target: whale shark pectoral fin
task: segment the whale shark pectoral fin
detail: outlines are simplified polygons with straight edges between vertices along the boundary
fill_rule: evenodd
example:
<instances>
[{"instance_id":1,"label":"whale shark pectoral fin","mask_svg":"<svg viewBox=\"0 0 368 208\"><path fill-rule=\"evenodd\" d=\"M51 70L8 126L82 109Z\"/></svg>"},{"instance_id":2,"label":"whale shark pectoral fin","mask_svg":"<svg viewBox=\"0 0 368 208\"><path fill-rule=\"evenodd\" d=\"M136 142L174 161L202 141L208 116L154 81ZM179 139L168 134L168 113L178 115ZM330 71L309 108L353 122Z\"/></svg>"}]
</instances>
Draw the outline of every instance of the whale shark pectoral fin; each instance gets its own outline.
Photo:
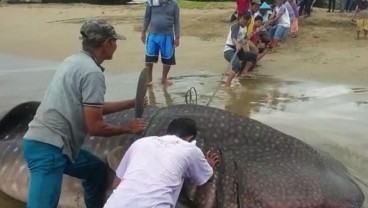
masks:
<instances>
[{"instance_id":1,"label":"whale shark pectoral fin","mask_svg":"<svg viewBox=\"0 0 368 208\"><path fill-rule=\"evenodd\" d=\"M144 109L144 98L146 94L147 90L148 71L148 68L144 68L141 72L138 81L136 94L135 111L135 118L142 118L143 113Z\"/></svg>"},{"instance_id":2,"label":"whale shark pectoral fin","mask_svg":"<svg viewBox=\"0 0 368 208\"><path fill-rule=\"evenodd\" d=\"M109 153L108 153L106 157L107 157L107 161L108 165L111 169L115 171L118 167L126 151L128 150L129 146L118 146Z\"/></svg>"}]
</instances>

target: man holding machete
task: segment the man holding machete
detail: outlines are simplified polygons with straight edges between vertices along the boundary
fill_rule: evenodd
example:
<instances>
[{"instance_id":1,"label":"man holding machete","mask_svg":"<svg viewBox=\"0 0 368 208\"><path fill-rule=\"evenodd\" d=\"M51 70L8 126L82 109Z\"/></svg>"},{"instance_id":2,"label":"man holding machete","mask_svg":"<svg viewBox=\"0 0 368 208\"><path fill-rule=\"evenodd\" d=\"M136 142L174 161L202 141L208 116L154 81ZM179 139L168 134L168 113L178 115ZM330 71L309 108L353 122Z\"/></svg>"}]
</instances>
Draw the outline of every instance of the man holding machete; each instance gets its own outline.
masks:
<instances>
[{"instance_id":1,"label":"man holding machete","mask_svg":"<svg viewBox=\"0 0 368 208\"><path fill-rule=\"evenodd\" d=\"M59 66L32 121L31 121L23 142L24 157L30 170L30 186L28 197L27 208L56 208L60 197L63 173L83 180L84 196L86 208L101 208L105 201L105 188L107 184L107 167L105 163L88 151L81 148L87 134L91 136L111 136L123 134L133 134L142 132L146 128L143 119L135 119L128 124L114 125L103 122L103 115L134 107L135 100L108 103L103 100L106 88L102 64L104 60L111 60L117 47L116 41L126 38L117 34L113 26L103 20L97 19L92 19L85 22L80 29L83 50L65 59Z\"/></svg>"}]
</instances>

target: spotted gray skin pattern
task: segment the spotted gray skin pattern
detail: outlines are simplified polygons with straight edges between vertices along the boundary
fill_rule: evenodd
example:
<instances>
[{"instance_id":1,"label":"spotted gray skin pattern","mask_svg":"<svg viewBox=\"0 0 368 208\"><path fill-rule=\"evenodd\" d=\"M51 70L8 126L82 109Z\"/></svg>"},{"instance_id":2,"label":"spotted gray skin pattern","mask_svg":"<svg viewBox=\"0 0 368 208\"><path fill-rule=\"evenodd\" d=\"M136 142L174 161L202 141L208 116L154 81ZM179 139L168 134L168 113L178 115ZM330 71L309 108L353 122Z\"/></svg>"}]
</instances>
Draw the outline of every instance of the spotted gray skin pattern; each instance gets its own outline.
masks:
<instances>
[{"instance_id":1,"label":"spotted gray skin pattern","mask_svg":"<svg viewBox=\"0 0 368 208\"><path fill-rule=\"evenodd\" d=\"M216 167L214 179L201 187L196 187L186 180L176 208L245 208L294 208L299 207L312 208L349 208L362 207L365 198L362 192L345 167L326 153L314 149L305 143L257 121L215 108L197 105L175 105L170 107L159 108L152 106L145 107L143 117L148 123L147 129L144 136L163 135L169 122L173 119L184 116L197 120L198 129L197 144L204 152L210 149L218 152L221 157L220 164ZM38 102L22 103L6 114L0 122L0 189L8 195L25 202L28 188L28 171L22 157L21 139L27 128L27 124L33 116L38 106ZM133 141L133 135L125 135L107 138L101 137L86 137L84 148L88 149L103 159L118 146L128 147ZM61 207L76 207L75 197L82 190L78 180L65 176L60 203ZM125 123L133 119L135 113L133 109L103 117L106 121L117 124Z\"/></svg>"}]
</instances>

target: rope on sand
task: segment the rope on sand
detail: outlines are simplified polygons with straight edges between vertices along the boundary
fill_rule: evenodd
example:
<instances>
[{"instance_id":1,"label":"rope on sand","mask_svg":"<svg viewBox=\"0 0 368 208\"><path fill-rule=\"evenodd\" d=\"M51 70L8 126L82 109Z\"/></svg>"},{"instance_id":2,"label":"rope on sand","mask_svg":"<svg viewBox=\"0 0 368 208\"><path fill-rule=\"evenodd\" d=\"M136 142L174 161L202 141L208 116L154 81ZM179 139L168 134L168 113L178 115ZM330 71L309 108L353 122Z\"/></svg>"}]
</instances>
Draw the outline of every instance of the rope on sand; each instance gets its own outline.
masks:
<instances>
[{"instance_id":1,"label":"rope on sand","mask_svg":"<svg viewBox=\"0 0 368 208\"><path fill-rule=\"evenodd\" d=\"M196 104L197 106L197 101L198 97L197 96L197 92L195 88L193 87L192 87L186 92L185 96L185 100L186 104ZM222 81L226 75L227 68L231 66L237 55L238 51L236 51L229 63L229 64L226 69L225 67L225 71L226 72L222 73L221 80L220 78L219 83L216 88L209 100L206 106L209 106L211 102L212 102L215 95L220 87L222 83ZM193 99L192 90L194 91L195 99Z\"/></svg>"},{"instance_id":2,"label":"rope on sand","mask_svg":"<svg viewBox=\"0 0 368 208\"><path fill-rule=\"evenodd\" d=\"M77 208L78 208L82 207L79 205L79 201L81 198L81 196L80 196L82 193L82 191L78 192L78 193L74 201L75 201L76 205Z\"/></svg>"},{"instance_id":3,"label":"rope on sand","mask_svg":"<svg viewBox=\"0 0 368 208\"><path fill-rule=\"evenodd\" d=\"M219 83L216 88L209 100L207 104L205 105L208 106L209 106L211 102L212 102L215 95L219 89L221 85L223 80L227 73L226 73L229 66L230 68L232 64L235 59L235 58L237 55L238 51L236 51L233 56L229 63L229 65L225 68L225 72L222 75L220 81L219 79Z\"/></svg>"}]
</instances>

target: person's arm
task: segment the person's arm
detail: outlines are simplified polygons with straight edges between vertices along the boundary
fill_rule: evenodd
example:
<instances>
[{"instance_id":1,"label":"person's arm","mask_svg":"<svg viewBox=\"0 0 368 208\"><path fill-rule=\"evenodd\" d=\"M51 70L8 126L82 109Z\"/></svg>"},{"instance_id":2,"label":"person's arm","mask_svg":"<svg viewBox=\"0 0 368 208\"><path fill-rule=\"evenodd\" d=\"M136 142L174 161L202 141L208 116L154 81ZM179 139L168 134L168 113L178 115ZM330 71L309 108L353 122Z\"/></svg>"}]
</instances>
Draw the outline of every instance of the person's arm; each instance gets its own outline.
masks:
<instances>
[{"instance_id":1,"label":"person's arm","mask_svg":"<svg viewBox=\"0 0 368 208\"><path fill-rule=\"evenodd\" d=\"M117 112L128 109L133 108L135 105L135 99L131 99L133 100L128 100L116 102L104 102L103 107L103 115L105 115Z\"/></svg>"},{"instance_id":2,"label":"person's arm","mask_svg":"<svg viewBox=\"0 0 368 208\"><path fill-rule=\"evenodd\" d=\"M146 33L149 25L151 21L151 17L152 9L150 4L148 0L146 7L143 23L141 34L141 39L144 44L146 40Z\"/></svg>"},{"instance_id":3,"label":"person's arm","mask_svg":"<svg viewBox=\"0 0 368 208\"><path fill-rule=\"evenodd\" d=\"M209 181L213 178L214 173L213 169L217 164L219 159L217 155L218 154L213 154L207 151L206 158L200 149L196 148L192 155L193 160L187 171L187 177L190 177L195 184L199 186L203 185Z\"/></svg>"},{"instance_id":4,"label":"person's arm","mask_svg":"<svg viewBox=\"0 0 368 208\"><path fill-rule=\"evenodd\" d=\"M272 11L270 11L269 17L267 23L269 25L270 25L272 20L275 18L276 14L276 10Z\"/></svg>"},{"instance_id":5,"label":"person's arm","mask_svg":"<svg viewBox=\"0 0 368 208\"><path fill-rule=\"evenodd\" d=\"M174 43L175 47L178 47L179 46L180 34L180 11L179 7L177 3L175 3L174 20L174 26L175 38Z\"/></svg>"},{"instance_id":6,"label":"person's arm","mask_svg":"<svg viewBox=\"0 0 368 208\"><path fill-rule=\"evenodd\" d=\"M237 39L240 28L240 25L238 24L236 24L232 26L231 29L231 39L236 48L236 49L238 52L241 48L241 46Z\"/></svg>"},{"instance_id":7,"label":"person's arm","mask_svg":"<svg viewBox=\"0 0 368 208\"><path fill-rule=\"evenodd\" d=\"M116 102L104 102L103 107L103 115L105 115L117 112L128 109L136 107L135 106L135 99L130 99L132 100L128 100ZM147 105L148 101L146 96L144 100L144 105Z\"/></svg>"},{"instance_id":8,"label":"person's arm","mask_svg":"<svg viewBox=\"0 0 368 208\"><path fill-rule=\"evenodd\" d=\"M118 185L122 182L124 175L127 169L130 162L132 149L134 148L134 143L133 143L126 152L123 157L118 167L115 172L115 177L113 181L112 188L112 189L116 189Z\"/></svg>"},{"instance_id":9,"label":"person's arm","mask_svg":"<svg viewBox=\"0 0 368 208\"><path fill-rule=\"evenodd\" d=\"M269 22L269 24L270 24L279 20L284 13L286 12L286 8L283 6L281 6L278 12L277 11L276 17Z\"/></svg>"},{"instance_id":10,"label":"person's arm","mask_svg":"<svg viewBox=\"0 0 368 208\"><path fill-rule=\"evenodd\" d=\"M87 132L90 136L111 136L123 134L128 133L138 133L143 131L145 127L144 121L141 119L136 119L129 123L124 125L114 125L103 122L103 108L105 89L106 89L104 77L102 73L98 72L93 72L88 74L82 79L80 84L82 99L84 118L85 128Z\"/></svg>"}]
</instances>

